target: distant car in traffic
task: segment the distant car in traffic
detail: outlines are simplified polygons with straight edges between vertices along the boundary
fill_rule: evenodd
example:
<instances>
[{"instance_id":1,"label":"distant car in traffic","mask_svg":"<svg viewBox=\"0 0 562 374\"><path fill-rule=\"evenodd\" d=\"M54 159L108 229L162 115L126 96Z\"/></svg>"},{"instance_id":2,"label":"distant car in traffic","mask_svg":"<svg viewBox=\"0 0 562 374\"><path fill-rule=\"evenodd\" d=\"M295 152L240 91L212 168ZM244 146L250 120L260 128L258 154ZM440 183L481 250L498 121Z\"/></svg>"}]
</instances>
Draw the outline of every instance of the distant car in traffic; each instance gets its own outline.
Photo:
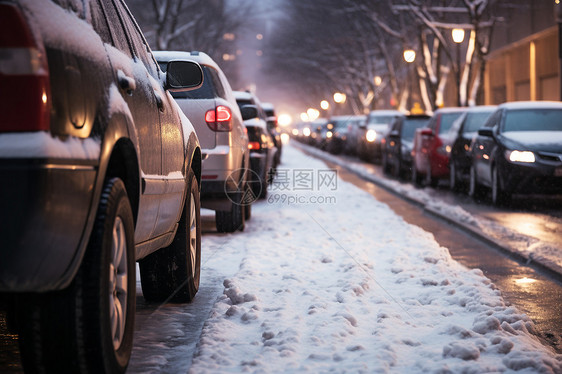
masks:
<instances>
[{"instance_id":1,"label":"distant car in traffic","mask_svg":"<svg viewBox=\"0 0 562 374\"><path fill-rule=\"evenodd\" d=\"M416 185L420 185L423 180L426 185L436 186L441 178L449 177L449 153L445 142L442 137L446 136L454 121L460 117L468 108L463 108L451 107L449 108L441 108L435 111L428 123L427 127L418 129L415 132L412 151L412 182Z\"/></svg>"},{"instance_id":2,"label":"distant car in traffic","mask_svg":"<svg viewBox=\"0 0 562 374\"><path fill-rule=\"evenodd\" d=\"M412 165L412 158L411 153L416 129L426 127L431 116L423 115L406 115L397 117L390 126L389 131L382 141L382 166L383 172L391 174L397 178L403 176L410 176Z\"/></svg>"},{"instance_id":3,"label":"distant car in traffic","mask_svg":"<svg viewBox=\"0 0 562 374\"><path fill-rule=\"evenodd\" d=\"M250 153L250 168L253 172L252 179L249 183L253 193L256 198L266 198L270 180L275 175L275 157L277 150L272 136L267 127L267 116L261 105L259 99L254 95L248 92L238 91L234 91L234 95L241 112L245 114L245 111L250 108L255 108L255 115L251 114L251 118L243 120L248 133L249 141L248 146Z\"/></svg>"},{"instance_id":4,"label":"distant car in traffic","mask_svg":"<svg viewBox=\"0 0 562 374\"><path fill-rule=\"evenodd\" d=\"M350 117L348 123L347 138L345 143L346 145L344 151L345 153L356 156L358 153L359 141L360 141L366 127L366 115L354 115Z\"/></svg>"},{"instance_id":5,"label":"distant car in traffic","mask_svg":"<svg viewBox=\"0 0 562 374\"><path fill-rule=\"evenodd\" d=\"M341 116L334 116L329 119L327 126L328 130L326 134L326 150L333 154L340 154L345 150L347 141L348 130L349 130L348 126L353 116L347 115L343 115Z\"/></svg>"},{"instance_id":6,"label":"distant car in traffic","mask_svg":"<svg viewBox=\"0 0 562 374\"><path fill-rule=\"evenodd\" d=\"M373 110L367 116L367 122L363 134L360 138L358 145L358 154L361 159L369 162L380 163L382 154L382 148L381 144L382 140L388 131L390 125L397 117L405 115L403 112L396 110Z\"/></svg>"},{"instance_id":7,"label":"distant car in traffic","mask_svg":"<svg viewBox=\"0 0 562 374\"><path fill-rule=\"evenodd\" d=\"M169 94L199 87L203 79L201 68L197 63L180 59L170 62L166 75L159 68L140 29L122 1L106 0L85 3L81 1L1 1L0 6L2 36L0 40L0 228L0 298L7 309L8 326L18 335L23 369L30 373L124 373L128 365L133 344L137 281L135 261L139 262L143 296L148 301L189 302L199 290L201 250L200 202L201 150L195 130Z\"/></svg>"},{"instance_id":8,"label":"distant car in traffic","mask_svg":"<svg viewBox=\"0 0 562 374\"><path fill-rule=\"evenodd\" d=\"M263 102L261 105L267 117L266 119L268 132L270 133L273 139L276 149L274 161L274 169L281 163L282 153L283 144L281 135L282 134L279 128L278 121L275 111L275 108L273 104L268 102Z\"/></svg>"},{"instance_id":9,"label":"distant car in traffic","mask_svg":"<svg viewBox=\"0 0 562 374\"><path fill-rule=\"evenodd\" d=\"M469 194L474 197L483 196L486 187L491 191L491 201L497 205L509 202L514 193L533 194L562 194L562 102L516 102L501 104L479 131L472 144L472 165L470 171Z\"/></svg>"},{"instance_id":10,"label":"distant car in traffic","mask_svg":"<svg viewBox=\"0 0 562 374\"><path fill-rule=\"evenodd\" d=\"M201 65L204 75L203 85L198 89L188 92L172 92L172 95L185 114L191 120L199 138L202 150L202 171L201 206L215 211L216 228L220 232L232 232L245 229L245 205L242 200L246 186L247 171L250 167L248 144L248 138L240 111L227 78L214 60L203 52L165 51L154 51L154 55L164 72L169 62L178 59L194 61Z\"/></svg>"},{"instance_id":11,"label":"distant car in traffic","mask_svg":"<svg viewBox=\"0 0 562 374\"><path fill-rule=\"evenodd\" d=\"M450 153L449 168L449 187L453 190L458 190L468 184L470 177L470 167L472 163L471 146L472 141L477 134L477 132L484 124L493 111L498 107L494 106L475 106L471 107L456 120L445 137L446 149Z\"/></svg>"}]
</instances>

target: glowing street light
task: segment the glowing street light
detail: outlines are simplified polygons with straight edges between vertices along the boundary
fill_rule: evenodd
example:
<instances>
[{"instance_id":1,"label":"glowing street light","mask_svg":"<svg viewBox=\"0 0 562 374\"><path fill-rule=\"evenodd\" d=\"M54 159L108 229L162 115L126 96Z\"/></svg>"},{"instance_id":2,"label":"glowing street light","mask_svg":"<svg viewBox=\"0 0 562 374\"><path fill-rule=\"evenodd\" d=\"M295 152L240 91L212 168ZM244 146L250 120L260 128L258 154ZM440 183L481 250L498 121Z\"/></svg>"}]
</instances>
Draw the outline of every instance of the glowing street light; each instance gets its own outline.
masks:
<instances>
[{"instance_id":1,"label":"glowing street light","mask_svg":"<svg viewBox=\"0 0 562 374\"><path fill-rule=\"evenodd\" d=\"M322 100L320 104L321 109L326 110L328 110L330 106L329 102L325 100Z\"/></svg>"},{"instance_id":2,"label":"glowing street light","mask_svg":"<svg viewBox=\"0 0 562 374\"><path fill-rule=\"evenodd\" d=\"M415 51L411 49L406 49L408 50L404 50L403 55L404 59L407 63L411 63L415 61L416 56L416 52Z\"/></svg>"},{"instance_id":3,"label":"glowing street light","mask_svg":"<svg viewBox=\"0 0 562 374\"><path fill-rule=\"evenodd\" d=\"M454 28L456 29L452 29L452 38L454 42L458 44L463 42L464 41L465 33L464 29Z\"/></svg>"},{"instance_id":4,"label":"glowing street light","mask_svg":"<svg viewBox=\"0 0 562 374\"><path fill-rule=\"evenodd\" d=\"M334 92L333 98L336 103L345 103L346 99L346 95L344 93L336 92L335 94Z\"/></svg>"},{"instance_id":5,"label":"glowing street light","mask_svg":"<svg viewBox=\"0 0 562 374\"><path fill-rule=\"evenodd\" d=\"M310 121L313 121L320 117L320 112L316 109L312 108L309 108L306 113Z\"/></svg>"},{"instance_id":6,"label":"glowing street light","mask_svg":"<svg viewBox=\"0 0 562 374\"><path fill-rule=\"evenodd\" d=\"M379 76L375 76L374 78L374 82L375 86L379 87L382 83L382 78Z\"/></svg>"},{"instance_id":7,"label":"glowing street light","mask_svg":"<svg viewBox=\"0 0 562 374\"><path fill-rule=\"evenodd\" d=\"M458 89L457 96L457 106L461 107L460 76L461 72L460 51L460 44L464 41L465 33L464 29L456 28L451 31L453 41L457 44L456 50L457 58L456 75L457 91Z\"/></svg>"},{"instance_id":8,"label":"glowing street light","mask_svg":"<svg viewBox=\"0 0 562 374\"><path fill-rule=\"evenodd\" d=\"M309 121L309 117L308 117L307 113L303 112L300 115L300 117L303 122L307 122Z\"/></svg>"},{"instance_id":9,"label":"glowing street light","mask_svg":"<svg viewBox=\"0 0 562 374\"><path fill-rule=\"evenodd\" d=\"M292 118L291 115L285 113L278 115L278 123L281 127L285 127L289 126L292 122Z\"/></svg>"}]
</instances>

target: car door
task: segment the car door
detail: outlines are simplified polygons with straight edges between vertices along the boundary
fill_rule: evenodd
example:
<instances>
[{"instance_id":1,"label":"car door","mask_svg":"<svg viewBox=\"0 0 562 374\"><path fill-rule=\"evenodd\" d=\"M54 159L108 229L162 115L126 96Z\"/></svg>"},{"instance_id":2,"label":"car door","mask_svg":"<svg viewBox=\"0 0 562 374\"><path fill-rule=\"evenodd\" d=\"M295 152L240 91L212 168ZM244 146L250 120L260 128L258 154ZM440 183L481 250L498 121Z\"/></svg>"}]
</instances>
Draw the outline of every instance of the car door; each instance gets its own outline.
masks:
<instances>
[{"instance_id":1,"label":"car door","mask_svg":"<svg viewBox=\"0 0 562 374\"><path fill-rule=\"evenodd\" d=\"M157 221L152 231L151 238L173 231L175 223L179 222L183 196L186 187L183 169L185 156L184 149L183 133L181 127L181 122L176 107L170 94L163 89L161 73L157 63L151 53L148 45L128 11L123 17L125 25L129 31L129 36L134 52L145 68L149 86L147 96L152 96L156 106L150 114L152 121L156 121L156 128L160 130L161 154L161 172L144 179L150 181L156 188L154 192L159 198Z\"/></svg>"},{"instance_id":2,"label":"car door","mask_svg":"<svg viewBox=\"0 0 562 374\"><path fill-rule=\"evenodd\" d=\"M478 183L490 186L491 184L491 168L493 159L493 153L496 147L495 138L486 136L479 135L473 147L473 161L476 172ZM490 117L484 126L485 128L492 129L495 134L497 134L503 111L498 111Z\"/></svg>"},{"instance_id":3,"label":"car door","mask_svg":"<svg viewBox=\"0 0 562 374\"><path fill-rule=\"evenodd\" d=\"M138 217L135 233L135 242L140 243L151 238L156 225L161 195L165 186L162 177L162 154L160 122L158 105L147 69L135 47L134 42L128 34L132 31L126 25L128 13L115 3L102 1L102 5L109 24L113 45L117 48L107 47L108 55L116 75L116 87L124 103L131 114L135 127L139 153L142 183Z\"/></svg>"}]
</instances>

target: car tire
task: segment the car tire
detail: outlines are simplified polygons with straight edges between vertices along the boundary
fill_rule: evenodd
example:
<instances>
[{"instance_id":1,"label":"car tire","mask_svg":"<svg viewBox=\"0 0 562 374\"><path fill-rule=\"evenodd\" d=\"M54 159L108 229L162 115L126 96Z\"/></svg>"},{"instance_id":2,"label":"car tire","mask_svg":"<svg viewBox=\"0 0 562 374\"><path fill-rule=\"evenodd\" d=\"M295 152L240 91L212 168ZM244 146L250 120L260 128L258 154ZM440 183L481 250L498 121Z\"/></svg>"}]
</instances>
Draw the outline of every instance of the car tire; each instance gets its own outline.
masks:
<instances>
[{"instance_id":1,"label":"car tire","mask_svg":"<svg viewBox=\"0 0 562 374\"><path fill-rule=\"evenodd\" d=\"M381 161L383 173L386 175L390 175L391 169L389 164L388 163L388 157L386 153L386 152L383 151L381 157Z\"/></svg>"},{"instance_id":2,"label":"car tire","mask_svg":"<svg viewBox=\"0 0 562 374\"><path fill-rule=\"evenodd\" d=\"M17 323L19 334L22 365L26 372L50 372L57 373L80 372L83 366L96 373L125 373L129 361L133 344L134 322L136 304L136 288L133 215L125 187L121 179L113 178L107 182L102 193L94 225L86 252L79 270L70 286L63 290L25 297L18 301Z\"/></svg>"},{"instance_id":3,"label":"car tire","mask_svg":"<svg viewBox=\"0 0 562 374\"><path fill-rule=\"evenodd\" d=\"M455 162L451 159L450 161L449 170L449 185L451 190L456 192L460 190L461 185L457 175L457 170Z\"/></svg>"},{"instance_id":4,"label":"car tire","mask_svg":"<svg viewBox=\"0 0 562 374\"><path fill-rule=\"evenodd\" d=\"M508 204L511 199L511 196L501 188L497 168L496 166L493 166L492 171L492 182L491 195L492 203L497 206L502 206Z\"/></svg>"},{"instance_id":5,"label":"car tire","mask_svg":"<svg viewBox=\"0 0 562 374\"><path fill-rule=\"evenodd\" d=\"M484 195L484 191L483 187L478 184L477 175L475 168L471 164L470 171L470 178L468 191L468 195L474 199L479 199Z\"/></svg>"},{"instance_id":6,"label":"car tire","mask_svg":"<svg viewBox=\"0 0 562 374\"><path fill-rule=\"evenodd\" d=\"M176 234L172 242L169 246L156 251L139 261L139 267L141 275L141 284L144 298L149 302L157 302L168 301L176 303L186 303L192 301L198 291L200 279L201 245L200 198L198 183L193 171L189 170L187 178L188 183L187 188L188 192Z\"/></svg>"},{"instance_id":7,"label":"car tire","mask_svg":"<svg viewBox=\"0 0 562 374\"><path fill-rule=\"evenodd\" d=\"M245 227L245 208L242 202L242 199L244 194L241 192L232 195L233 200L230 211L215 211L215 219L217 231L220 233L231 233L237 231L244 231Z\"/></svg>"},{"instance_id":8,"label":"car tire","mask_svg":"<svg viewBox=\"0 0 562 374\"><path fill-rule=\"evenodd\" d=\"M416 187L421 187L422 181L422 176L420 176L414 163L412 166L412 170L411 175L412 184Z\"/></svg>"}]
</instances>

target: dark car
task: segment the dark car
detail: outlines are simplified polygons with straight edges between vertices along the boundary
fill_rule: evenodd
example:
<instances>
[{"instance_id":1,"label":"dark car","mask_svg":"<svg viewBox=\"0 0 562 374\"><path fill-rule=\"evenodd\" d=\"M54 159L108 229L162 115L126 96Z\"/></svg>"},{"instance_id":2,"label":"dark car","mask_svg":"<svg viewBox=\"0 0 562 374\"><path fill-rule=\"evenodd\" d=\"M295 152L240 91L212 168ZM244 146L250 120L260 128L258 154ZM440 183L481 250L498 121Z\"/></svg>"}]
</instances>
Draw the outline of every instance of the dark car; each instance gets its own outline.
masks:
<instances>
[{"instance_id":1,"label":"dark car","mask_svg":"<svg viewBox=\"0 0 562 374\"><path fill-rule=\"evenodd\" d=\"M234 91L234 95L242 113L249 118L243 122L247 130L249 140L248 147L250 154L250 167L252 178L249 183L255 198L265 198L267 195L268 184L275 173L275 155L277 151L273 138L267 127L267 116L261 105L259 99L254 95L248 92L238 91ZM246 112L253 114L250 117ZM253 110L250 113L249 108Z\"/></svg>"},{"instance_id":2,"label":"dark car","mask_svg":"<svg viewBox=\"0 0 562 374\"><path fill-rule=\"evenodd\" d=\"M513 193L532 194L562 194L562 102L514 102L499 105L497 110L491 115L472 143L472 165L470 171L470 181L469 194L474 197L483 196L485 186L491 190L491 199L494 204L508 203Z\"/></svg>"},{"instance_id":3,"label":"dark car","mask_svg":"<svg viewBox=\"0 0 562 374\"><path fill-rule=\"evenodd\" d=\"M383 147L382 152L382 166L383 172L391 174L395 177L410 175L412 166L412 158L411 154L414 136L416 129L426 127L431 116L425 115L404 115L396 118L391 125L388 133L385 137L382 142Z\"/></svg>"},{"instance_id":4,"label":"dark car","mask_svg":"<svg viewBox=\"0 0 562 374\"><path fill-rule=\"evenodd\" d=\"M389 125L398 117L404 115L403 112L396 110L372 110L367 116L366 125L362 132L358 142L358 156L362 159L369 162L380 163L382 155L382 148L381 141L387 133L389 129Z\"/></svg>"},{"instance_id":5,"label":"dark car","mask_svg":"<svg viewBox=\"0 0 562 374\"><path fill-rule=\"evenodd\" d=\"M427 126L416 130L412 150L412 182L416 185L420 185L423 179L426 185L436 186L441 178L449 177L449 153L443 138L448 132L452 125L468 108L459 108L453 107L438 109L432 116Z\"/></svg>"},{"instance_id":6,"label":"dark car","mask_svg":"<svg viewBox=\"0 0 562 374\"><path fill-rule=\"evenodd\" d=\"M470 108L467 112L463 113L453 124L446 137L446 150L450 152L449 169L449 185L452 190L458 190L469 183L470 175L470 167L472 163L472 158L470 145L477 132L484 124L491 114L497 107L495 106L476 106Z\"/></svg>"},{"instance_id":7,"label":"dark car","mask_svg":"<svg viewBox=\"0 0 562 374\"><path fill-rule=\"evenodd\" d=\"M273 104L268 102L262 103L262 107L267 117L266 121L267 123L267 128L273 139L276 149L274 161L274 169L281 163L283 142L282 141L281 132L279 128L277 117L275 113L275 108Z\"/></svg>"},{"instance_id":8,"label":"dark car","mask_svg":"<svg viewBox=\"0 0 562 374\"><path fill-rule=\"evenodd\" d=\"M358 155L359 140L360 141L366 127L366 115L355 115L350 117L350 119L348 122L348 126L346 144L344 152L351 155Z\"/></svg>"},{"instance_id":9,"label":"dark car","mask_svg":"<svg viewBox=\"0 0 562 374\"><path fill-rule=\"evenodd\" d=\"M200 65L189 61L175 61L169 64L167 75L160 70L139 28L124 3L118 0L57 0L53 1L0 1L2 67L0 77L0 258L0 297L7 310L8 325L19 337L21 357L25 372L76 373L122 373L126 371L132 349L136 298L136 261L140 262L142 290L147 301L189 302L198 290L200 274L200 193L201 149L192 126L170 95L170 91L200 87L203 78Z\"/></svg>"},{"instance_id":10,"label":"dark car","mask_svg":"<svg viewBox=\"0 0 562 374\"><path fill-rule=\"evenodd\" d=\"M345 150L346 146L348 131L348 126L353 116L347 115L343 116L337 116L331 117L329 121L326 126L327 130L326 135L326 145L325 149L329 152L333 154L340 154Z\"/></svg>"}]
</instances>

